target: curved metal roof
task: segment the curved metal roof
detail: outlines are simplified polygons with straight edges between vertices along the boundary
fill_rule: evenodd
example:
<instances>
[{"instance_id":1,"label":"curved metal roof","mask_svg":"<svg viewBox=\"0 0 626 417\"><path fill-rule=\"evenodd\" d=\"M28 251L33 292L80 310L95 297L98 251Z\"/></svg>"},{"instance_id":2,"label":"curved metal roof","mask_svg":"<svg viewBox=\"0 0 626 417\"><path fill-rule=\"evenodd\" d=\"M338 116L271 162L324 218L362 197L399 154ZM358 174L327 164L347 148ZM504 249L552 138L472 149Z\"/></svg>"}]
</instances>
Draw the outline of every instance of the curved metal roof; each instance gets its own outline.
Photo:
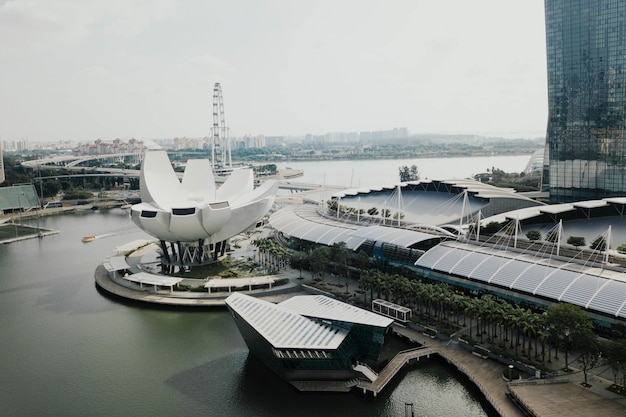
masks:
<instances>
[{"instance_id":1,"label":"curved metal roof","mask_svg":"<svg viewBox=\"0 0 626 417\"><path fill-rule=\"evenodd\" d=\"M316 213L316 206L310 205L296 207L288 206L283 208L272 215L269 221L272 226L286 235L300 239L330 246L335 243L344 242L348 248L354 250L367 240L394 244L399 246L408 247L423 241L442 237L435 235L411 230L380 226L370 226L364 227L332 220L321 216Z\"/></svg>"},{"instance_id":2,"label":"curved metal roof","mask_svg":"<svg viewBox=\"0 0 626 417\"><path fill-rule=\"evenodd\" d=\"M427 251L414 265L448 274L467 278L558 301L566 302L599 312L626 319L626 273L607 269L557 261L546 258L539 258L526 254L513 253L456 242L445 242Z\"/></svg>"}]
</instances>

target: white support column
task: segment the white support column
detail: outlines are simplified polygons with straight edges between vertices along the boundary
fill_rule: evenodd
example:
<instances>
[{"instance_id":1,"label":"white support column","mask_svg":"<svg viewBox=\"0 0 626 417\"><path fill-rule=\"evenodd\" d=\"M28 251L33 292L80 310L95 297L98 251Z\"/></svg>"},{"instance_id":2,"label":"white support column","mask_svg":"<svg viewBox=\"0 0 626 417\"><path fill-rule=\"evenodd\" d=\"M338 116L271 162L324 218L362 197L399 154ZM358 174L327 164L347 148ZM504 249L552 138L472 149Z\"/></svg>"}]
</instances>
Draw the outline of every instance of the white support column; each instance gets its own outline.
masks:
<instances>
[{"instance_id":1,"label":"white support column","mask_svg":"<svg viewBox=\"0 0 626 417\"><path fill-rule=\"evenodd\" d=\"M557 241L557 251L556 255L559 256L560 252L560 248L562 235L563 228L562 227L562 218L559 222L558 228Z\"/></svg>"}]
</instances>

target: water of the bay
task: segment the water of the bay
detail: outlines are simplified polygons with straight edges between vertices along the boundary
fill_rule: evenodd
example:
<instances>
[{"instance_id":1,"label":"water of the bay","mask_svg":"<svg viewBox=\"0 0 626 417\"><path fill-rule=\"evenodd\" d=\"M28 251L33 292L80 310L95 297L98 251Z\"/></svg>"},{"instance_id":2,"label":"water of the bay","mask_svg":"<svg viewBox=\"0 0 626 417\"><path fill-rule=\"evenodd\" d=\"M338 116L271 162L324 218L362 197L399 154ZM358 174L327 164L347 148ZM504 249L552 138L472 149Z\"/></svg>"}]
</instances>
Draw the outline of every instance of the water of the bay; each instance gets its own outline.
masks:
<instances>
[{"instance_id":1,"label":"water of the bay","mask_svg":"<svg viewBox=\"0 0 626 417\"><path fill-rule=\"evenodd\" d=\"M121 208L44 218L40 220L42 227L58 230L60 234L0 246L0 416L273 416L404 416L406 401L414 404L415 416L487 416L481 394L457 371L433 359L408 367L377 399L357 392L347 394L299 393L251 357L231 318L225 309L197 311L162 309L129 305L109 298L96 291L93 276L94 268L118 246L148 236L135 227ZM84 235L101 236L93 242L81 243Z\"/></svg>"},{"instance_id":2,"label":"water of the bay","mask_svg":"<svg viewBox=\"0 0 626 417\"><path fill-rule=\"evenodd\" d=\"M399 181L399 167L417 165L421 179L445 180L470 178L477 174L496 168L508 173L519 173L524 171L532 155L517 155L515 156L496 156L474 157L392 159L370 160L307 161L274 162L279 169L290 168L303 170L303 176L293 180L308 183L335 185L350 187L366 187L393 184Z\"/></svg>"}]
</instances>

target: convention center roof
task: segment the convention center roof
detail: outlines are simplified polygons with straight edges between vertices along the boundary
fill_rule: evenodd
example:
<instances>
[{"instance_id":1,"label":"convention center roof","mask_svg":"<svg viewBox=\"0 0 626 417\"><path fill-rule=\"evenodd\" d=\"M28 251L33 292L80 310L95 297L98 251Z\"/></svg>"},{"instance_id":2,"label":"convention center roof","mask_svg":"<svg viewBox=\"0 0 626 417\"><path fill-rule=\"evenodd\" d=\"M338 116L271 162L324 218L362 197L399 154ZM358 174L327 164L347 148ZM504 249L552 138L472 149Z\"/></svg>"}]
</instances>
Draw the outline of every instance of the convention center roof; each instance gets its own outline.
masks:
<instances>
[{"instance_id":1,"label":"convention center roof","mask_svg":"<svg viewBox=\"0 0 626 417\"><path fill-rule=\"evenodd\" d=\"M367 240L393 244L405 247L409 247L423 241L434 239L441 240L441 236L417 231L383 226L360 226L348 223L344 223L323 217L315 213L316 207L311 205L303 206L287 206L270 216L270 224L285 235L316 243L330 246L335 243L344 242L349 249L355 250Z\"/></svg>"},{"instance_id":2,"label":"convention center roof","mask_svg":"<svg viewBox=\"0 0 626 417\"><path fill-rule=\"evenodd\" d=\"M490 247L482 247L456 242L444 242L426 252L415 264L420 267L493 285L557 301L567 302L581 307L621 318L626 318L626 272L604 268L597 265L585 265L574 263L567 263L553 259L537 257L533 255L500 250Z\"/></svg>"},{"instance_id":3,"label":"convention center roof","mask_svg":"<svg viewBox=\"0 0 626 417\"><path fill-rule=\"evenodd\" d=\"M540 206L544 204L531 199L508 188L499 188L473 180L453 179L451 180L430 180L400 183L393 186L385 186L344 190L334 193L332 198L338 201L344 206L367 211L372 207L389 210L393 212L401 212L407 222L437 225L459 224L461 219L466 223L469 216L476 216L478 212L482 212L481 216L489 216L526 207Z\"/></svg>"}]
</instances>

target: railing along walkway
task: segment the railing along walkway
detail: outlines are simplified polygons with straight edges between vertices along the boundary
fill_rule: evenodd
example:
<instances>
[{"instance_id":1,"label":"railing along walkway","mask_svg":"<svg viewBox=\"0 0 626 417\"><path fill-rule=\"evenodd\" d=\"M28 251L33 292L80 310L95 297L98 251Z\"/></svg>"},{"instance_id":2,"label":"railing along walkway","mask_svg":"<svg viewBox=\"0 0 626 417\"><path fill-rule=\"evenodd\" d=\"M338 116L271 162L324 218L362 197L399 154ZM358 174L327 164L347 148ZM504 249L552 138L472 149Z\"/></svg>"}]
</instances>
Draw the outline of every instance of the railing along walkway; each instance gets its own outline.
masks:
<instances>
[{"instance_id":1,"label":"railing along walkway","mask_svg":"<svg viewBox=\"0 0 626 417\"><path fill-rule=\"evenodd\" d=\"M434 353L437 353L437 350L431 347L421 347L419 348L406 350L398 353L379 374L377 379L373 382L360 381L357 387L362 389L364 393L372 392L375 397L380 392L381 392L402 367L412 360L418 360L425 356L429 356Z\"/></svg>"}]
</instances>

